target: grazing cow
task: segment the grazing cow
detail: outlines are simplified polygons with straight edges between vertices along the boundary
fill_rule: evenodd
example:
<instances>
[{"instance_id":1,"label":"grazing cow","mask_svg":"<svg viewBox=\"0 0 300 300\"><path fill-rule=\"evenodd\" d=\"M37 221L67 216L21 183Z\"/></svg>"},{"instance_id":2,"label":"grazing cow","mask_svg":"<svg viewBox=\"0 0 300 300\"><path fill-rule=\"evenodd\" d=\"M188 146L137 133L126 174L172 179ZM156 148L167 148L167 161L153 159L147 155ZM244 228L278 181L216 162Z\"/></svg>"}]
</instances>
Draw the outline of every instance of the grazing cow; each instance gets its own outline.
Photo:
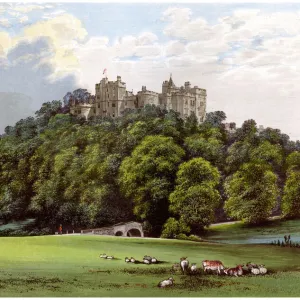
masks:
<instances>
[{"instance_id":1,"label":"grazing cow","mask_svg":"<svg viewBox=\"0 0 300 300\"><path fill-rule=\"evenodd\" d=\"M205 273L207 270L211 270L213 271L217 270L217 273L218 275L221 274L221 270L224 270L224 266L222 262L218 260L205 260L201 262Z\"/></svg>"},{"instance_id":2,"label":"grazing cow","mask_svg":"<svg viewBox=\"0 0 300 300\"><path fill-rule=\"evenodd\" d=\"M128 263L130 262L130 259L127 257L125 257L125 262Z\"/></svg>"},{"instance_id":3,"label":"grazing cow","mask_svg":"<svg viewBox=\"0 0 300 300\"><path fill-rule=\"evenodd\" d=\"M259 267L257 264L254 264L249 262L249 263L246 264L247 267L250 272L254 275L258 275L260 274Z\"/></svg>"},{"instance_id":4,"label":"grazing cow","mask_svg":"<svg viewBox=\"0 0 300 300\"><path fill-rule=\"evenodd\" d=\"M151 263L157 263L157 259L154 257L151 259Z\"/></svg>"},{"instance_id":5,"label":"grazing cow","mask_svg":"<svg viewBox=\"0 0 300 300\"><path fill-rule=\"evenodd\" d=\"M251 271L252 268L258 268L258 266L259 265L255 264L248 262L246 265L249 271Z\"/></svg>"},{"instance_id":6,"label":"grazing cow","mask_svg":"<svg viewBox=\"0 0 300 300\"><path fill-rule=\"evenodd\" d=\"M197 268L196 263L192 263L192 264L190 269L192 273L196 273L197 272Z\"/></svg>"},{"instance_id":7,"label":"grazing cow","mask_svg":"<svg viewBox=\"0 0 300 300\"><path fill-rule=\"evenodd\" d=\"M108 256L106 254L102 254L101 253L100 258L106 258Z\"/></svg>"},{"instance_id":8,"label":"grazing cow","mask_svg":"<svg viewBox=\"0 0 300 300\"><path fill-rule=\"evenodd\" d=\"M255 275L259 275L260 273L259 269L257 268L252 268L251 271L252 274Z\"/></svg>"},{"instance_id":9,"label":"grazing cow","mask_svg":"<svg viewBox=\"0 0 300 300\"><path fill-rule=\"evenodd\" d=\"M230 268L224 269L224 273L227 275L234 276L239 277L237 276L242 276L243 274L243 268L242 270L243 265L238 265L234 268Z\"/></svg>"},{"instance_id":10,"label":"grazing cow","mask_svg":"<svg viewBox=\"0 0 300 300\"><path fill-rule=\"evenodd\" d=\"M189 262L186 257L182 257L181 259L180 257L180 263L181 269L183 274L188 270Z\"/></svg>"},{"instance_id":11,"label":"grazing cow","mask_svg":"<svg viewBox=\"0 0 300 300\"><path fill-rule=\"evenodd\" d=\"M147 255L146 255L142 258L150 261L153 260L151 259L153 258Z\"/></svg>"},{"instance_id":12,"label":"grazing cow","mask_svg":"<svg viewBox=\"0 0 300 300\"><path fill-rule=\"evenodd\" d=\"M259 265L258 267L260 274L264 275L265 274L267 273L267 269L263 266L265 265Z\"/></svg>"},{"instance_id":13,"label":"grazing cow","mask_svg":"<svg viewBox=\"0 0 300 300\"><path fill-rule=\"evenodd\" d=\"M131 257L130 261L131 263L135 263L136 260L132 257Z\"/></svg>"},{"instance_id":14,"label":"grazing cow","mask_svg":"<svg viewBox=\"0 0 300 300\"><path fill-rule=\"evenodd\" d=\"M175 265L174 263L172 267L173 271L178 271L182 268L181 267L179 263L175 263Z\"/></svg>"},{"instance_id":15,"label":"grazing cow","mask_svg":"<svg viewBox=\"0 0 300 300\"><path fill-rule=\"evenodd\" d=\"M174 280L171 276L169 279L161 281L160 283L159 281L158 287L163 288L172 286L174 284Z\"/></svg>"},{"instance_id":16,"label":"grazing cow","mask_svg":"<svg viewBox=\"0 0 300 300\"><path fill-rule=\"evenodd\" d=\"M146 264L151 264L151 262L149 260L145 259L143 259L143 263Z\"/></svg>"},{"instance_id":17,"label":"grazing cow","mask_svg":"<svg viewBox=\"0 0 300 300\"><path fill-rule=\"evenodd\" d=\"M106 256L106 259L114 259L114 256Z\"/></svg>"}]
</instances>

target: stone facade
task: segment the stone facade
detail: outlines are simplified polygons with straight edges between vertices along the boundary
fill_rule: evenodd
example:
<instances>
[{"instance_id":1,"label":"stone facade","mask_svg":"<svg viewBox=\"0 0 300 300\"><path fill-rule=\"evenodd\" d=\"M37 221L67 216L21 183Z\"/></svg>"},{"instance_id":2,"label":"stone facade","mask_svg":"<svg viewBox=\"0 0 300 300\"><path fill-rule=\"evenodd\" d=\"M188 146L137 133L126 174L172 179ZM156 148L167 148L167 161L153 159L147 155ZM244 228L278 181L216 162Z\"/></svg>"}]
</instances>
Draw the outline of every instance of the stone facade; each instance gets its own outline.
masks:
<instances>
[{"instance_id":1,"label":"stone facade","mask_svg":"<svg viewBox=\"0 0 300 300\"><path fill-rule=\"evenodd\" d=\"M185 82L185 85L180 87L176 87L171 76L168 81L164 81L162 85L162 92L159 93L147 90L146 86L143 86L141 91L139 91L136 95L132 92L126 90L126 84L121 81L121 77L117 76L117 81L108 81L108 78L103 78L95 87L95 95L85 102L71 101L71 105L70 110L72 114L83 116L87 118L94 116L104 116L117 117L121 116L125 109L130 109L141 108L148 104L153 105L160 106L161 108L172 109L180 113L181 117L185 118L194 112L199 122L204 122L206 111L206 99L207 95L205 89L198 88L198 86L191 87L190 82Z\"/></svg>"},{"instance_id":2,"label":"stone facade","mask_svg":"<svg viewBox=\"0 0 300 300\"><path fill-rule=\"evenodd\" d=\"M89 234L106 235L134 237L144 237L144 234L142 224L141 224L137 222L122 222L108 227L104 227L92 229L81 230L81 234Z\"/></svg>"}]
</instances>

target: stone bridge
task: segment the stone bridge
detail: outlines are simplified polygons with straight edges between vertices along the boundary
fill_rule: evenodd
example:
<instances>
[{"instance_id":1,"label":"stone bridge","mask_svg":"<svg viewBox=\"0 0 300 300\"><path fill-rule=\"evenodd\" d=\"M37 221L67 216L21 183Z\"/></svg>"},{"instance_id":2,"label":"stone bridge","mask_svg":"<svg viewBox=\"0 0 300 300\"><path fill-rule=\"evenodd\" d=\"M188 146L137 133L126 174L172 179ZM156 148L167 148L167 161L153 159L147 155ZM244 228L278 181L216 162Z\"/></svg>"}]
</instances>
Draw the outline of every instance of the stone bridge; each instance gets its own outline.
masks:
<instances>
[{"instance_id":1,"label":"stone bridge","mask_svg":"<svg viewBox=\"0 0 300 300\"><path fill-rule=\"evenodd\" d=\"M122 222L124 223L119 223L112 226L107 227L103 227L94 229L82 230L81 231L82 234L89 234L108 235L120 236L135 237L144 237L144 233L143 231L142 224L141 224L137 222Z\"/></svg>"}]
</instances>

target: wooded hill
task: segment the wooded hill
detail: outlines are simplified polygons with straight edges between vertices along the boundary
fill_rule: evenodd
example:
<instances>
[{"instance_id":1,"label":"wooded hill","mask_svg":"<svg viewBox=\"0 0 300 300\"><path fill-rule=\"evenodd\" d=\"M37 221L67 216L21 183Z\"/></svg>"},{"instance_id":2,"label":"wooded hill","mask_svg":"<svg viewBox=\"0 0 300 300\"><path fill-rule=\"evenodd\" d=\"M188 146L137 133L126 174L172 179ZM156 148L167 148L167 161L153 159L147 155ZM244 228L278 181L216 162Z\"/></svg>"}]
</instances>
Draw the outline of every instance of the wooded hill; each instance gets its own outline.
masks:
<instances>
[{"instance_id":1,"label":"wooded hill","mask_svg":"<svg viewBox=\"0 0 300 300\"><path fill-rule=\"evenodd\" d=\"M113 224L121 221L136 220L142 222L149 236L175 237L179 234L196 234L211 223L229 218L244 220L250 223L261 223L273 213L280 213L287 217L300 217L300 142L290 141L289 137L277 129L267 128L258 133L255 120L247 120L233 133L226 132L223 124L226 119L225 113L220 111L208 113L205 123L199 124L193 115L183 121L175 111L163 110L154 106L147 106L142 109L127 111L121 118L96 118L87 120L70 115L67 107L59 101L44 103L35 115L6 128L0 140L0 220L6 221L36 218L35 227L45 232L57 231L59 224L63 224L64 228L85 228Z\"/></svg>"}]
</instances>

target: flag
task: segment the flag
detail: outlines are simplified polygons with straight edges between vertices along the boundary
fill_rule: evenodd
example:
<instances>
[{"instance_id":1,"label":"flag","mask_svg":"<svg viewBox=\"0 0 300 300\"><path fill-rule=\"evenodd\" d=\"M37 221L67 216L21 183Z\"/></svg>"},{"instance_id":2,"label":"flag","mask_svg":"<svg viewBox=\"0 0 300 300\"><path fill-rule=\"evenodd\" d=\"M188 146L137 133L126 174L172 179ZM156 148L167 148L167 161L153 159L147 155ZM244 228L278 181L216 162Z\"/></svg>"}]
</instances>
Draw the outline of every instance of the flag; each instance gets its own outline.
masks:
<instances>
[{"instance_id":1,"label":"flag","mask_svg":"<svg viewBox=\"0 0 300 300\"><path fill-rule=\"evenodd\" d=\"M103 74L106 74L107 70L106 67L103 71Z\"/></svg>"}]
</instances>

